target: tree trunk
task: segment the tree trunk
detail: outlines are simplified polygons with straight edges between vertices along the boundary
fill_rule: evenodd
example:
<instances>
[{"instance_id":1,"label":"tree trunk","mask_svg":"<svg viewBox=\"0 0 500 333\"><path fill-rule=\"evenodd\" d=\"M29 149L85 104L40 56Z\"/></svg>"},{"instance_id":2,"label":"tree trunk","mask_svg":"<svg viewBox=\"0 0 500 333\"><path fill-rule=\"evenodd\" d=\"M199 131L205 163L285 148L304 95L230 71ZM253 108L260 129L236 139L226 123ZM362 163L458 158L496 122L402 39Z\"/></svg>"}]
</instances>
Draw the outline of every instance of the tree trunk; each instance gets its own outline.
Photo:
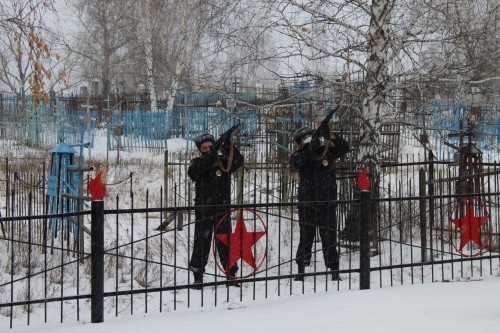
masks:
<instances>
[{"instance_id":1,"label":"tree trunk","mask_svg":"<svg viewBox=\"0 0 500 333\"><path fill-rule=\"evenodd\" d=\"M369 50L367 54L368 58L366 68L366 77L364 82L365 90L361 106L362 119L360 141L358 156L358 169L360 170L368 165L369 175L372 186L372 197L377 198L379 194L379 184L381 164L381 147L380 143L382 120L385 114L384 109L384 103L386 88L388 80L389 57L388 52L390 45L390 41L388 35L390 13L394 4L394 0L374 0L371 7L372 17L370 23L368 43ZM359 222L358 213L349 211L346 221L346 226L343 232L345 238L353 240L357 239L359 227L351 224ZM372 227L375 232L378 220L377 222L376 204L372 208Z\"/></svg>"},{"instance_id":2,"label":"tree trunk","mask_svg":"<svg viewBox=\"0 0 500 333\"><path fill-rule=\"evenodd\" d=\"M153 46L152 35L151 12L151 0L144 0L141 5L141 9L143 13L144 22L143 29L143 33L145 53L147 72L147 80L150 98L151 104L151 110L158 110L157 102L156 87L154 78L153 59Z\"/></svg>"},{"instance_id":3,"label":"tree trunk","mask_svg":"<svg viewBox=\"0 0 500 333\"><path fill-rule=\"evenodd\" d=\"M189 59L190 50L192 49L191 44L192 42L189 37L188 20L189 22L189 8L188 4L184 2L180 5L183 7L181 17L179 21L180 27L179 37L180 41L179 59L176 63L172 81L168 98L168 110L172 110L173 108L176 93L179 88L180 82L188 63Z\"/></svg>"}]
</instances>

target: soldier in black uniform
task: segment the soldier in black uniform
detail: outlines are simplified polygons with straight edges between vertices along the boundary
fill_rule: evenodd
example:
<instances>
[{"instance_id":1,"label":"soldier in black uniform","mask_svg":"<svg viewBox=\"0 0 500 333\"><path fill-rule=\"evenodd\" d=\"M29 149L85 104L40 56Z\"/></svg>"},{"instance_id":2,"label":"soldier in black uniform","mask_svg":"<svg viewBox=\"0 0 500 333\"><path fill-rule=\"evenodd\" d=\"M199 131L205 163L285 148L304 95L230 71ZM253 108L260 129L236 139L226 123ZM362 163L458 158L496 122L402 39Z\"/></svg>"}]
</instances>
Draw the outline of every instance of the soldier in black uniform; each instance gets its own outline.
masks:
<instances>
[{"instance_id":1,"label":"soldier in black uniform","mask_svg":"<svg viewBox=\"0 0 500 333\"><path fill-rule=\"evenodd\" d=\"M329 131L318 138L312 139L314 131L307 127L303 127L294 132L294 140L301 147L291 155L291 164L293 168L298 170L300 178L298 193L298 207L300 231L300 239L296 256L296 262L298 266L298 274L294 280L302 281L305 267L310 265L312 248L316 230L318 226L321 240L325 265L332 273L332 280L340 280L339 273L339 256L337 250L337 231L336 208L337 193L335 159L344 156L349 150L349 144L341 137Z\"/></svg>"},{"instance_id":2,"label":"soldier in black uniform","mask_svg":"<svg viewBox=\"0 0 500 333\"><path fill-rule=\"evenodd\" d=\"M243 166L244 158L237 147L227 138L219 152L212 149L215 142L214 137L209 134L203 134L193 140L201 155L192 160L188 169L188 175L195 183L195 215L196 221L194 235L194 243L189 268L193 272L195 288L200 288L203 281L203 276L210 252L213 232L219 222L224 215L228 214L227 218L221 223L215 232L224 234L232 232L229 210L229 206L231 202L231 174ZM224 267L226 275L230 278L235 276L239 266L226 267L229 261L229 248L216 238L215 242L220 261Z\"/></svg>"}]
</instances>

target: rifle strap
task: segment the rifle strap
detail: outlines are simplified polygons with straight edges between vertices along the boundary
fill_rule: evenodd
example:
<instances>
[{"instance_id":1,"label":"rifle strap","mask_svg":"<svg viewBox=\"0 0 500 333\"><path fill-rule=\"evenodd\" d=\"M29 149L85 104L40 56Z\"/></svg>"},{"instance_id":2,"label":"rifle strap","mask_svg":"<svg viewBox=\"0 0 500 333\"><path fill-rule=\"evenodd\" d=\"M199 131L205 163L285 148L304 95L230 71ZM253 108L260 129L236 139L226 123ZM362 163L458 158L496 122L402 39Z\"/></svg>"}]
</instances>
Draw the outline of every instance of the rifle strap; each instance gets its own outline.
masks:
<instances>
[{"instance_id":1,"label":"rifle strap","mask_svg":"<svg viewBox=\"0 0 500 333\"><path fill-rule=\"evenodd\" d=\"M330 139L326 140L323 150L323 151L317 158L316 156L316 160L323 160L326 155L328 151L332 144L331 137L331 131L330 129L328 130L329 134L329 138Z\"/></svg>"},{"instance_id":2,"label":"rifle strap","mask_svg":"<svg viewBox=\"0 0 500 333\"><path fill-rule=\"evenodd\" d=\"M217 163L220 168L223 172L228 172L231 170L234 156L234 143L231 142L230 147L230 149L228 161L226 167L223 166L219 156L218 155L217 162Z\"/></svg>"}]
</instances>

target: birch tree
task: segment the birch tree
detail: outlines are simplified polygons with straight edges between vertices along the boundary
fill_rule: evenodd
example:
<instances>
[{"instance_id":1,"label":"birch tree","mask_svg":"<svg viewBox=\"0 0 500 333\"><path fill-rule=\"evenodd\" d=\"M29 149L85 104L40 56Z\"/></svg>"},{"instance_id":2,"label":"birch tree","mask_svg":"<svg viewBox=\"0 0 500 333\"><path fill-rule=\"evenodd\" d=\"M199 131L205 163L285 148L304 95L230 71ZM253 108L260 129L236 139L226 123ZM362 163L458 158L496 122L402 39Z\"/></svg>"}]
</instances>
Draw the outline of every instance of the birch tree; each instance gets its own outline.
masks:
<instances>
[{"instance_id":1,"label":"birch tree","mask_svg":"<svg viewBox=\"0 0 500 333\"><path fill-rule=\"evenodd\" d=\"M223 84L238 72L241 78L250 78L255 70L255 47L263 48L261 43L250 42L258 39L248 34L249 28L242 25L249 21L250 15L240 1L228 0L189 0L180 2L171 0L149 0L130 5L115 11L111 18L101 6L111 6L112 0L94 0L79 3L79 10L82 14L87 13L81 23L82 31L76 47L71 49L81 55L85 78L100 77L102 82L106 82L104 64L110 63L108 72L111 77L120 75L128 80L130 84L145 83L151 100L151 109L157 109L157 98L165 98L169 109L173 107L175 96L183 83L202 81L214 85ZM117 48L106 47L103 36L105 30L114 41ZM113 31L126 23L129 30ZM246 39L250 41L244 48L240 43ZM126 22L119 24L114 22L119 20ZM121 46L115 41L122 40ZM127 73L123 73L123 68L127 68ZM253 35L260 34L254 30Z\"/></svg>"},{"instance_id":2,"label":"birch tree","mask_svg":"<svg viewBox=\"0 0 500 333\"><path fill-rule=\"evenodd\" d=\"M151 110L158 110L157 101L157 93L154 75L154 65L153 42L152 11L153 13L154 8L151 0L145 0L140 3L141 22L139 32L140 39L143 39L146 68L147 85L149 92L151 103Z\"/></svg>"},{"instance_id":3,"label":"birch tree","mask_svg":"<svg viewBox=\"0 0 500 333\"><path fill-rule=\"evenodd\" d=\"M292 0L265 0L273 12L273 18L276 30L283 35L284 44L282 53L287 53L300 61L307 73L310 65L320 60L328 60L341 76L348 77L354 73L361 78L361 88L356 92L361 102L355 111L361 119L358 158L360 166L368 165L375 179L379 173L381 152L380 137L382 123L394 112L386 98L388 91L394 88L393 83L397 77L413 69L412 63L418 58L418 52L422 47L422 43L436 31L436 26L426 24L432 13L425 0L375 0L371 1L357 0L304 1ZM403 65L396 73L394 65L397 61Z\"/></svg>"},{"instance_id":4,"label":"birch tree","mask_svg":"<svg viewBox=\"0 0 500 333\"><path fill-rule=\"evenodd\" d=\"M200 35L200 31L192 30L189 29L190 25L189 26L190 19L194 20L195 18L191 16L193 5L190 1L184 1L179 5L177 15L178 13L177 20L178 30L174 33L177 40L176 44L178 57L171 72L171 83L169 89L167 109L172 110L174 103L175 96L179 88L182 78L182 77L190 63L190 55L193 51L196 43Z\"/></svg>"},{"instance_id":5,"label":"birch tree","mask_svg":"<svg viewBox=\"0 0 500 333\"><path fill-rule=\"evenodd\" d=\"M216 21L218 16L217 7L220 1L190 0L180 2L169 0L149 0L140 4L140 15L134 17L139 28L136 35L135 44L136 55L134 60L135 68L144 68L145 75L153 109L158 96L166 97L168 108L172 108L177 91L181 88L181 83L188 82L189 78L194 79L193 75L200 58L200 44Z\"/></svg>"},{"instance_id":6,"label":"birch tree","mask_svg":"<svg viewBox=\"0 0 500 333\"><path fill-rule=\"evenodd\" d=\"M194 62L202 39L205 35L205 30L215 21L217 13L214 11L214 7L209 0L191 0L177 3L174 10L176 19L176 28L170 31L169 38L174 41L176 55L169 70L171 79L168 89L168 102L167 107L170 111L174 104L175 95L180 87L180 84L187 75L191 66Z\"/></svg>"},{"instance_id":7,"label":"birch tree","mask_svg":"<svg viewBox=\"0 0 500 333\"><path fill-rule=\"evenodd\" d=\"M155 77L159 81L158 90L165 89L169 108L173 107L175 95L181 87L181 83L201 82L210 89L223 91L223 87L232 84L235 78L247 83L255 81L257 76L265 72L261 68L266 65L266 50L272 48L272 44L267 45L266 21L257 11L252 2L246 1L224 0L191 0L180 3L169 1L163 1L163 6L154 10L154 16L163 15L161 20L153 19L156 38L155 43Z\"/></svg>"},{"instance_id":8,"label":"birch tree","mask_svg":"<svg viewBox=\"0 0 500 333\"><path fill-rule=\"evenodd\" d=\"M341 78L348 81L354 75L360 78L359 89L353 91L361 102L352 109L360 119L360 136L357 160L359 169L367 165L374 181L374 196L378 195L378 180L380 172L381 154L384 148L381 144L381 128L384 121L393 117L397 110L387 96L398 87L398 83L406 80L437 79L442 71L438 71L439 65L425 73L424 61L429 58L429 52L438 45L448 45L448 49L457 48L468 29L467 24L470 19L454 17L460 24L458 29L450 29L447 25L451 6L460 7L470 1L423 0L263 0L272 12L270 27L282 35L279 54L293 58L303 73L316 75L320 74L325 81ZM328 77L328 73L314 73L312 69L317 61L326 61L337 75ZM474 73L472 62L463 61L471 58L470 54L460 56L460 62L470 74ZM451 63L442 58L438 58L439 63ZM478 35L471 40L485 38Z\"/></svg>"}]
</instances>

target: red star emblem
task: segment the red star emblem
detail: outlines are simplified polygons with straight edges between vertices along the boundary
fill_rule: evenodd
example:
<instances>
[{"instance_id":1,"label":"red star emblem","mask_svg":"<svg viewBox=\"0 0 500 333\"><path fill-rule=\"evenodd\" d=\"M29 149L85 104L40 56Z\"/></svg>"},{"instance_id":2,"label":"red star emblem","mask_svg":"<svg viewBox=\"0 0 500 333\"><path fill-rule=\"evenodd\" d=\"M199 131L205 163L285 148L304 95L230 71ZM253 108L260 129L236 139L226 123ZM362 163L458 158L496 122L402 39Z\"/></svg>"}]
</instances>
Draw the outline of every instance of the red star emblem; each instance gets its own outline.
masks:
<instances>
[{"instance_id":1,"label":"red star emblem","mask_svg":"<svg viewBox=\"0 0 500 333\"><path fill-rule=\"evenodd\" d=\"M452 223L458 227L461 231L461 241L459 251L461 251L466 244L471 240L479 246L482 247L480 236L480 229L483 224L485 224L489 217L488 214L481 216L475 216L473 208L471 204L470 200L468 200L466 206L465 216L461 218L457 219L452 219Z\"/></svg>"},{"instance_id":2,"label":"red star emblem","mask_svg":"<svg viewBox=\"0 0 500 333\"><path fill-rule=\"evenodd\" d=\"M241 259L249 265L255 270L257 269L252 248L259 239L265 235L265 231L248 232L246 228L243 216L243 210L239 210L237 221L234 232L230 234L216 234L216 237L224 244L229 247L229 261L227 265L226 270L234 265Z\"/></svg>"}]
</instances>

